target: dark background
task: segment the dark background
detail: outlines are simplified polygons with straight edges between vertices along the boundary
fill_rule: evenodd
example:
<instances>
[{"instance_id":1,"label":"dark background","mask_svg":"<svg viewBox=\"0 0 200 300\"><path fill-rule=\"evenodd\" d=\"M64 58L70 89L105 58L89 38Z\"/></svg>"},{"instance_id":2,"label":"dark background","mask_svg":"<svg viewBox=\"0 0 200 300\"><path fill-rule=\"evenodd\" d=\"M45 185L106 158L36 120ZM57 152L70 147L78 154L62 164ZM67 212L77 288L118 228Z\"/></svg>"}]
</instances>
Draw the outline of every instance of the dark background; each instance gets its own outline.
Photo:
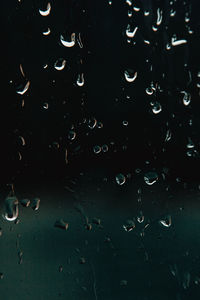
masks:
<instances>
[{"instance_id":1,"label":"dark background","mask_svg":"<svg viewBox=\"0 0 200 300\"><path fill-rule=\"evenodd\" d=\"M19 203L19 217L12 223L1 217L0 226L0 298L26 300L44 299L105 300L117 299L156 300L179 300L198 299L200 283L199 236L199 174L200 100L197 75L200 70L200 37L199 4L198 0L186 1L150 0L134 1L130 7L125 1L113 0L110 6L108 1L70 0L51 1L52 8L49 16L43 18L39 13L39 9L46 9L47 1L8 0L2 3L0 12L1 44L1 82L0 131L1 135L0 158L0 214L5 212L4 200L10 190L9 183L13 183L15 193L19 201L27 197L32 202L36 196L41 199L39 210L35 211L30 207L25 208ZM80 33L83 44L83 49L77 44L71 48L64 47L59 40L61 34L69 38L72 32ZM157 172L159 180L151 187L144 182L144 175L150 171ZM188 43L165 50L174 33L178 39L186 39ZM137 72L138 76L134 83L125 82L124 73L127 68ZM139 29L129 45L125 32L128 24ZM156 33L151 29L156 22L158 8L163 10L163 20ZM66 59L66 68L61 71L55 70L54 64L59 58ZM161 103L162 111L158 114L152 114L151 100ZM147 95L146 88L150 87L152 81L161 87L151 96ZM53 225L61 218L70 225L67 231ZM136 226L130 233L122 227L128 220L133 220ZM108 145L108 151L94 154L94 145ZM76 85L77 75L84 72L85 83L82 88ZM182 90L191 94L191 104L184 106ZM123 173L126 179L123 185L117 185L115 175ZM30 87L23 96L15 93L26 84L29 79ZM161 225L159 221L170 217L173 223L169 228ZM188 137L193 141L194 147L188 156ZM77 134L74 140L69 140L69 133L72 129ZM49 36L41 35L48 27L52 30ZM100 218L102 226L95 224L93 217ZM138 223L137 216L144 215L144 222ZM171 131L171 139L166 141L167 131ZM89 231L86 225L87 217L92 227ZM25 79L20 72L20 63L24 69ZM80 264L80 257L85 257L85 264ZM132 10L133 16L128 18L128 10ZM43 106L47 101L49 107L46 111ZM145 11L151 12L148 17L143 16ZM150 45L145 44L143 40L150 40ZM128 126L123 126L123 121L128 121ZM170 16L173 11L177 12L174 17ZM133 7L139 7L140 11L135 11ZM187 13L190 20L185 22ZM20 135L25 141L24 147ZM67 148L67 164L65 158Z\"/></svg>"}]
</instances>

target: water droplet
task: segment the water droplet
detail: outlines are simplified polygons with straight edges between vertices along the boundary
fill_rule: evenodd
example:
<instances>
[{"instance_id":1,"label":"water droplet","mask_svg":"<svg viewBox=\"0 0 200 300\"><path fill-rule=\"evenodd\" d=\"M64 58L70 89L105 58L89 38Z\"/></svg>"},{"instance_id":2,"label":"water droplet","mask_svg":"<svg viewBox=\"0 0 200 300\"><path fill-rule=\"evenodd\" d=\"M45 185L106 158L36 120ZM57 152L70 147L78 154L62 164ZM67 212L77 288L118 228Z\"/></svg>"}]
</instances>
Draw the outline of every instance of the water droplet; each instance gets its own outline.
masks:
<instances>
[{"instance_id":1,"label":"water droplet","mask_svg":"<svg viewBox=\"0 0 200 300\"><path fill-rule=\"evenodd\" d=\"M144 11L144 16L149 16L150 14L150 12L148 11Z\"/></svg>"},{"instance_id":2,"label":"water droplet","mask_svg":"<svg viewBox=\"0 0 200 300\"><path fill-rule=\"evenodd\" d=\"M0 272L0 279L3 279L4 275L4 274Z\"/></svg>"},{"instance_id":3,"label":"water droplet","mask_svg":"<svg viewBox=\"0 0 200 300\"><path fill-rule=\"evenodd\" d=\"M170 17L174 17L176 13L176 11L172 9L171 9L170 13Z\"/></svg>"},{"instance_id":4,"label":"water droplet","mask_svg":"<svg viewBox=\"0 0 200 300\"><path fill-rule=\"evenodd\" d=\"M83 74L79 74L76 82L79 87L82 87L84 84L84 74L82 73Z\"/></svg>"},{"instance_id":5,"label":"water droplet","mask_svg":"<svg viewBox=\"0 0 200 300\"><path fill-rule=\"evenodd\" d=\"M166 134L165 141L165 142L169 142L167 141L171 140L172 135L170 130L168 129Z\"/></svg>"},{"instance_id":6,"label":"water droplet","mask_svg":"<svg viewBox=\"0 0 200 300\"><path fill-rule=\"evenodd\" d=\"M194 144L191 139L192 138L188 138L188 141L187 148L190 149L194 148Z\"/></svg>"},{"instance_id":7,"label":"water droplet","mask_svg":"<svg viewBox=\"0 0 200 300\"><path fill-rule=\"evenodd\" d=\"M93 147L93 150L95 154L97 154L101 152L101 147L97 145Z\"/></svg>"},{"instance_id":8,"label":"water droplet","mask_svg":"<svg viewBox=\"0 0 200 300\"><path fill-rule=\"evenodd\" d=\"M137 77L137 72L133 72L135 71L128 69L130 70L126 70L124 73L125 78L127 82L134 82Z\"/></svg>"},{"instance_id":9,"label":"water droplet","mask_svg":"<svg viewBox=\"0 0 200 300\"><path fill-rule=\"evenodd\" d=\"M71 35L71 39L72 40L68 41L64 39L63 35L60 36L60 40L63 46L68 47L73 47L75 44L75 33L72 33Z\"/></svg>"},{"instance_id":10,"label":"water droplet","mask_svg":"<svg viewBox=\"0 0 200 300\"><path fill-rule=\"evenodd\" d=\"M66 64L66 60L60 58L60 59L57 60L54 64L54 68L59 71L63 70L65 68Z\"/></svg>"},{"instance_id":11,"label":"water droplet","mask_svg":"<svg viewBox=\"0 0 200 300\"><path fill-rule=\"evenodd\" d=\"M121 280L120 282L120 286L127 286L127 282L128 284L127 280Z\"/></svg>"},{"instance_id":12,"label":"water droplet","mask_svg":"<svg viewBox=\"0 0 200 300\"><path fill-rule=\"evenodd\" d=\"M80 257L79 261L81 265L82 264L85 264L86 262L86 261L84 257Z\"/></svg>"},{"instance_id":13,"label":"water droplet","mask_svg":"<svg viewBox=\"0 0 200 300\"><path fill-rule=\"evenodd\" d=\"M135 27L135 28L132 32L131 27L128 23L126 31L126 36L130 38L133 38L135 35L138 29L138 27Z\"/></svg>"},{"instance_id":14,"label":"water droplet","mask_svg":"<svg viewBox=\"0 0 200 300\"><path fill-rule=\"evenodd\" d=\"M120 174L117 174L115 178L118 185L122 185L126 182L126 178L122 173L118 173Z\"/></svg>"},{"instance_id":15,"label":"water droplet","mask_svg":"<svg viewBox=\"0 0 200 300\"><path fill-rule=\"evenodd\" d=\"M126 224L123 225L124 230L128 232L132 231L135 227L135 224L133 220L128 220L127 219Z\"/></svg>"},{"instance_id":16,"label":"water droplet","mask_svg":"<svg viewBox=\"0 0 200 300\"><path fill-rule=\"evenodd\" d=\"M30 205L30 200L28 199L21 199L20 202L22 206L27 207Z\"/></svg>"},{"instance_id":17,"label":"water droplet","mask_svg":"<svg viewBox=\"0 0 200 300\"><path fill-rule=\"evenodd\" d=\"M143 223L144 221L144 216L142 212L143 211L140 211L139 216L137 218L138 223Z\"/></svg>"},{"instance_id":18,"label":"water droplet","mask_svg":"<svg viewBox=\"0 0 200 300\"><path fill-rule=\"evenodd\" d=\"M146 88L146 91L147 95L152 95L153 93L153 89L151 87L147 87L149 88Z\"/></svg>"},{"instance_id":19,"label":"water droplet","mask_svg":"<svg viewBox=\"0 0 200 300\"><path fill-rule=\"evenodd\" d=\"M101 220L98 218L93 218L93 220L92 220L94 224L99 225L101 224Z\"/></svg>"},{"instance_id":20,"label":"water droplet","mask_svg":"<svg viewBox=\"0 0 200 300\"><path fill-rule=\"evenodd\" d=\"M23 146L25 146L26 142L25 144L25 139L21 136L19 136L20 144Z\"/></svg>"},{"instance_id":21,"label":"water droplet","mask_svg":"<svg viewBox=\"0 0 200 300\"><path fill-rule=\"evenodd\" d=\"M67 223L61 219L62 220L57 220L54 225L56 227L62 229L67 230L69 226L69 224Z\"/></svg>"},{"instance_id":22,"label":"water droplet","mask_svg":"<svg viewBox=\"0 0 200 300\"><path fill-rule=\"evenodd\" d=\"M29 81L24 85L26 86L21 87L16 91L18 94L23 95L27 92L30 86L30 81Z\"/></svg>"},{"instance_id":23,"label":"water droplet","mask_svg":"<svg viewBox=\"0 0 200 300\"><path fill-rule=\"evenodd\" d=\"M183 279L183 283L182 284L184 289L185 289L189 288L190 284L191 276L189 272L185 272L184 275Z\"/></svg>"},{"instance_id":24,"label":"water droplet","mask_svg":"<svg viewBox=\"0 0 200 300\"><path fill-rule=\"evenodd\" d=\"M107 2L110 4L108 5L112 5L112 1Z\"/></svg>"},{"instance_id":25,"label":"water droplet","mask_svg":"<svg viewBox=\"0 0 200 300\"><path fill-rule=\"evenodd\" d=\"M128 16L129 18L132 17L132 11L130 10L128 10Z\"/></svg>"},{"instance_id":26,"label":"water droplet","mask_svg":"<svg viewBox=\"0 0 200 300\"><path fill-rule=\"evenodd\" d=\"M180 92L184 94L183 99L183 103L186 107L187 106L190 104L191 100L191 94L184 91Z\"/></svg>"},{"instance_id":27,"label":"water droplet","mask_svg":"<svg viewBox=\"0 0 200 300\"><path fill-rule=\"evenodd\" d=\"M44 36L48 36L51 32L50 28L46 28L48 29L42 32L42 33Z\"/></svg>"},{"instance_id":28,"label":"water droplet","mask_svg":"<svg viewBox=\"0 0 200 300\"><path fill-rule=\"evenodd\" d=\"M72 141L73 140L76 138L76 132L71 130L70 130L68 134L68 139Z\"/></svg>"},{"instance_id":29,"label":"water droplet","mask_svg":"<svg viewBox=\"0 0 200 300\"><path fill-rule=\"evenodd\" d=\"M132 4L132 0L126 0L126 2L130 7Z\"/></svg>"},{"instance_id":30,"label":"water droplet","mask_svg":"<svg viewBox=\"0 0 200 300\"><path fill-rule=\"evenodd\" d=\"M34 198L31 202L31 206L34 211L35 209L35 211L39 209L40 203L40 199L38 198Z\"/></svg>"},{"instance_id":31,"label":"water droplet","mask_svg":"<svg viewBox=\"0 0 200 300\"><path fill-rule=\"evenodd\" d=\"M134 11L139 12L140 10L140 8L139 7L135 7L134 5L133 9Z\"/></svg>"},{"instance_id":32,"label":"water droplet","mask_svg":"<svg viewBox=\"0 0 200 300\"><path fill-rule=\"evenodd\" d=\"M171 42L172 46L177 46L187 43L187 40L183 39L179 40L176 40L176 37L172 37L172 38Z\"/></svg>"},{"instance_id":33,"label":"water droplet","mask_svg":"<svg viewBox=\"0 0 200 300\"><path fill-rule=\"evenodd\" d=\"M162 107L160 103L158 102L156 102L153 104L152 111L155 115L156 114L160 113L162 111Z\"/></svg>"},{"instance_id":34,"label":"water droplet","mask_svg":"<svg viewBox=\"0 0 200 300\"><path fill-rule=\"evenodd\" d=\"M162 12L159 7L157 10L157 18L156 25L159 26L161 24L162 20Z\"/></svg>"},{"instance_id":35,"label":"water droplet","mask_svg":"<svg viewBox=\"0 0 200 300\"><path fill-rule=\"evenodd\" d=\"M171 216L167 216L166 218L159 221L159 223L165 227L170 227L172 224Z\"/></svg>"},{"instance_id":36,"label":"water droplet","mask_svg":"<svg viewBox=\"0 0 200 300\"><path fill-rule=\"evenodd\" d=\"M8 221L15 221L17 219L19 211L18 206L18 199L14 196L8 196L7 198L6 196L5 203L5 213L6 214L2 215L4 219L6 219Z\"/></svg>"},{"instance_id":37,"label":"water droplet","mask_svg":"<svg viewBox=\"0 0 200 300\"><path fill-rule=\"evenodd\" d=\"M153 185L158 179L158 174L155 172L147 172L144 176L144 180L147 185Z\"/></svg>"},{"instance_id":38,"label":"water droplet","mask_svg":"<svg viewBox=\"0 0 200 300\"><path fill-rule=\"evenodd\" d=\"M39 9L39 12L41 16L48 16L49 15L51 10L51 6L50 1L47 5L46 10Z\"/></svg>"},{"instance_id":39,"label":"water droplet","mask_svg":"<svg viewBox=\"0 0 200 300\"><path fill-rule=\"evenodd\" d=\"M46 102L43 104L43 108L46 110L49 108L49 104Z\"/></svg>"},{"instance_id":40,"label":"water droplet","mask_svg":"<svg viewBox=\"0 0 200 300\"><path fill-rule=\"evenodd\" d=\"M128 121L124 120L122 124L124 125L122 126L128 126Z\"/></svg>"},{"instance_id":41,"label":"water droplet","mask_svg":"<svg viewBox=\"0 0 200 300\"><path fill-rule=\"evenodd\" d=\"M108 151L108 147L105 143L103 146L102 144L102 148L101 146L103 153L104 151L104 153Z\"/></svg>"}]
</instances>

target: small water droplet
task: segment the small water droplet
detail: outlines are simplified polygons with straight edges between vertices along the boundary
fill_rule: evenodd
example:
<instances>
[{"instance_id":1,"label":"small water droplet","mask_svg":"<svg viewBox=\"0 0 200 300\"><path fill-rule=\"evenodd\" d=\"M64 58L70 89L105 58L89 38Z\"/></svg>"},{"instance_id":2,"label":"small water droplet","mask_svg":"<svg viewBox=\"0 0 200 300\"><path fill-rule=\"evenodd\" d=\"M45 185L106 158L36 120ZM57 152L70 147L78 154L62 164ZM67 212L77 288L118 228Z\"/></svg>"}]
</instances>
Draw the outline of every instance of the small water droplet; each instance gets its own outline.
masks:
<instances>
[{"instance_id":1,"label":"small water droplet","mask_svg":"<svg viewBox=\"0 0 200 300\"><path fill-rule=\"evenodd\" d=\"M82 87L84 84L84 74L82 73L83 74L79 74L76 82L79 87Z\"/></svg>"},{"instance_id":2,"label":"small water droplet","mask_svg":"<svg viewBox=\"0 0 200 300\"><path fill-rule=\"evenodd\" d=\"M108 147L105 143L104 146L103 144L101 148L104 153L108 151Z\"/></svg>"},{"instance_id":3,"label":"small water droplet","mask_svg":"<svg viewBox=\"0 0 200 300\"><path fill-rule=\"evenodd\" d=\"M93 150L95 154L97 154L101 152L101 147L97 145L93 147Z\"/></svg>"},{"instance_id":4,"label":"small water droplet","mask_svg":"<svg viewBox=\"0 0 200 300\"><path fill-rule=\"evenodd\" d=\"M54 68L59 71L63 70L65 68L66 64L66 60L61 58L57 60L54 64Z\"/></svg>"},{"instance_id":5,"label":"small water droplet","mask_svg":"<svg viewBox=\"0 0 200 300\"><path fill-rule=\"evenodd\" d=\"M135 227L135 224L133 220L128 220L127 219L126 224L123 225L123 229L128 232L132 231Z\"/></svg>"},{"instance_id":6,"label":"small water droplet","mask_svg":"<svg viewBox=\"0 0 200 300\"><path fill-rule=\"evenodd\" d=\"M31 202L31 206L34 211L35 209L35 211L39 209L40 203L40 199L38 198L34 198Z\"/></svg>"},{"instance_id":7,"label":"small water droplet","mask_svg":"<svg viewBox=\"0 0 200 300\"><path fill-rule=\"evenodd\" d=\"M126 182L126 178L122 173L118 173L120 174L117 174L115 178L118 185L122 185Z\"/></svg>"},{"instance_id":8,"label":"small water droplet","mask_svg":"<svg viewBox=\"0 0 200 300\"><path fill-rule=\"evenodd\" d=\"M134 82L136 80L137 76L137 72L132 71L134 70L129 69L125 71L124 74L125 78L127 82Z\"/></svg>"},{"instance_id":9,"label":"small water droplet","mask_svg":"<svg viewBox=\"0 0 200 300\"><path fill-rule=\"evenodd\" d=\"M54 225L54 227L56 227L62 229L67 230L69 226L69 224L61 219L59 220L57 220Z\"/></svg>"},{"instance_id":10,"label":"small water droplet","mask_svg":"<svg viewBox=\"0 0 200 300\"><path fill-rule=\"evenodd\" d=\"M68 134L68 139L72 141L73 140L76 138L76 132L72 130L70 130Z\"/></svg>"}]
</instances>

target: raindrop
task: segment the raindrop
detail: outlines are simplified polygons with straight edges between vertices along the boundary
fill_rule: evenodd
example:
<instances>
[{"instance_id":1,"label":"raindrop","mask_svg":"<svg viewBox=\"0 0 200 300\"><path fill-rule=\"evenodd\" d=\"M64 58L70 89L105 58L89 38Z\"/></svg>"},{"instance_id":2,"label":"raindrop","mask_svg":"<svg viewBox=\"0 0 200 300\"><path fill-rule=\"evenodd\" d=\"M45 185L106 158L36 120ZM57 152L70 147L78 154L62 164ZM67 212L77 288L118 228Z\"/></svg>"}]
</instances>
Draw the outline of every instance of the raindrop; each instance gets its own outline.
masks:
<instances>
[{"instance_id":1,"label":"raindrop","mask_svg":"<svg viewBox=\"0 0 200 300\"><path fill-rule=\"evenodd\" d=\"M144 16L149 16L150 12L148 11L144 11Z\"/></svg>"},{"instance_id":2,"label":"raindrop","mask_svg":"<svg viewBox=\"0 0 200 300\"><path fill-rule=\"evenodd\" d=\"M191 94L184 91L180 92L184 94L183 99L183 103L186 107L187 106L190 104L191 100Z\"/></svg>"},{"instance_id":3,"label":"raindrop","mask_svg":"<svg viewBox=\"0 0 200 300\"><path fill-rule=\"evenodd\" d=\"M19 136L20 142L22 146L25 146L26 142L25 144L25 139L21 136Z\"/></svg>"},{"instance_id":4,"label":"raindrop","mask_svg":"<svg viewBox=\"0 0 200 300\"><path fill-rule=\"evenodd\" d=\"M101 220L98 218L93 218L93 220L92 220L94 224L99 225L101 224Z\"/></svg>"},{"instance_id":5,"label":"raindrop","mask_svg":"<svg viewBox=\"0 0 200 300\"><path fill-rule=\"evenodd\" d=\"M110 4L108 5L112 5L112 1L107 2Z\"/></svg>"},{"instance_id":6,"label":"raindrop","mask_svg":"<svg viewBox=\"0 0 200 300\"><path fill-rule=\"evenodd\" d=\"M168 128L165 139L165 142L169 142L167 141L171 140L171 136L172 136L171 132Z\"/></svg>"},{"instance_id":7,"label":"raindrop","mask_svg":"<svg viewBox=\"0 0 200 300\"><path fill-rule=\"evenodd\" d=\"M38 198L34 198L31 202L32 206L31 204L32 209L36 211L37 210L39 209L40 203L40 199Z\"/></svg>"},{"instance_id":8,"label":"raindrop","mask_svg":"<svg viewBox=\"0 0 200 300\"><path fill-rule=\"evenodd\" d=\"M41 33L45 36L49 35L51 31L50 28L46 28L48 29L42 32L44 33Z\"/></svg>"},{"instance_id":9,"label":"raindrop","mask_svg":"<svg viewBox=\"0 0 200 300\"><path fill-rule=\"evenodd\" d=\"M103 146L102 144L102 148L101 146L103 153L104 151L104 153L108 151L108 147L105 143Z\"/></svg>"},{"instance_id":10,"label":"raindrop","mask_svg":"<svg viewBox=\"0 0 200 300\"><path fill-rule=\"evenodd\" d=\"M128 284L127 280L121 280L120 282L120 286L127 286L127 282Z\"/></svg>"},{"instance_id":11,"label":"raindrop","mask_svg":"<svg viewBox=\"0 0 200 300\"><path fill-rule=\"evenodd\" d=\"M122 126L128 126L128 121L124 120L122 124L124 125Z\"/></svg>"},{"instance_id":12,"label":"raindrop","mask_svg":"<svg viewBox=\"0 0 200 300\"><path fill-rule=\"evenodd\" d=\"M71 130L70 130L68 134L68 139L72 141L73 140L76 138L76 132Z\"/></svg>"},{"instance_id":13,"label":"raindrop","mask_svg":"<svg viewBox=\"0 0 200 300\"><path fill-rule=\"evenodd\" d=\"M127 82L134 82L137 77L137 72L133 72L133 70L129 70L131 69L127 70L124 72L124 75Z\"/></svg>"},{"instance_id":14,"label":"raindrop","mask_svg":"<svg viewBox=\"0 0 200 300\"><path fill-rule=\"evenodd\" d=\"M172 46L176 46L181 45L187 43L187 40L184 39L178 40L177 41L175 37L173 37L171 42Z\"/></svg>"},{"instance_id":15,"label":"raindrop","mask_svg":"<svg viewBox=\"0 0 200 300\"><path fill-rule=\"evenodd\" d=\"M100 122L98 122L98 123L97 125L97 122L97 120L93 117L91 118L90 118L88 122L88 126L90 129L94 129L98 124L99 125ZM97 127L100 128L102 127Z\"/></svg>"},{"instance_id":16,"label":"raindrop","mask_svg":"<svg viewBox=\"0 0 200 300\"><path fill-rule=\"evenodd\" d=\"M128 23L126 31L126 36L130 38L133 38L135 35L138 29L138 27L134 27L136 28L132 31L131 32L131 27Z\"/></svg>"},{"instance_id":17,"label":"raindrop","mask_svg":"<svg viewBox=\"0 0 200 300\"><path fill-rule=\"evenodd\" d=\"M170 227L172 224L171 216L167 216L167 218L160 220L159 223L165 227Z\"/></svg>"},{"instance_id":18,"label":"raindrop","mask_svg":"<svg viewBox=\"0 0 200 300\"><path fill-rule=\"evenodd\" d=\"M147 185L153 185L158 179L158 174L155 172L149 172L144 175L144 180Z\"/></svg>"},{"instance_id":19,"label":"raindrop","mask_svg":"<svg viewBox=\"0 0 200 300\"><path fill-rule=\"evenodd\" d=\"M20 202L22 206L27 207L30 205L30 200L28 199L21 199Z\"/></svg>"},{"instance_id":20,"label":"raindrop","mask_svg":"<svg viewBox=\"0 0 200 300\"><path fill-rule=\"evenodd\" d=\"M97 145L93 147L93 150L95 154L97 154L101 152L101 147Z\"/></svg>"},{"instance_id":21,"label":"raindrop","mask_svg":"<svg viewBox=\"0 0 200 300\"><path fill-rule=\"evenodd\" d=\"M176 11L172 9L171 9L170 13L170 17L174 17L176 13Z\"/></svg>"},{"instance_id":22,"label":"raindrop","mask_svg":"<svg viewBox=\"0 0 200 300\"><path fill-rule=\"evenodd\" d=\"M78 35L77 41L79 45L80 48L83 48L83 43L82 42L80 32Z\"/></svg>"},{"instance_id":23,"label":"raindrop","mask_svg":"<svg viewBox=\"0 0 200 300\"><path fill-rule=\"evenodd\" d=\"M137 218L138 223L143 223L144 221L144 216L142 212L143 211L140 211L139 216Z\"/></svg>"},{"instance_id":24,"label":"raindrop","mask_svg":"<svg viewBox=\"0 0 200 300\"><path fill-rule=\"evenodd\" d=\"M18 208L18 199L14 196L8 196L7 198L6 196L5 203L5 215L2 215L4 219L6 219L8 221L15 221L17 219L19 211Z\"/></svg>"},{"instance_id":25,"label":"raindrop","mask_svg":"<svg viewBox=\"0 0 200 300\"><path fill-rule=\"evenodd\" d=\"M84 84L84 74L82 73L83 74L79 74L76 82L79 87L82 87Z\"/></svg>"},{"instance_id":26,"label":"raindrop","mask_svg":"<svg viewBox=\"0 0 200 300\"><path fill-rule=\"evenodd\" d=\"M157 10L157 18L156 25L159 26L161 24L162 20L162 12L159 7Z\"/></svg>"},{"instance_id":27,"label":"raindrop","mask_svg":"<svg viewBox=\"0 0 200 300\"><path fill-rule=\"evenodd\" d=\"M3 279L4 275L1 271L0 274L0 279Z\"/></svg>"},{"instance_id":28,"label":"raindrop","mask_svg":"<svg viewBox=\"0 0 200 300\"><path fill-rule=\"evenodd\" d=\"M140 8L139 7L135 7L134 5L133 9L134 11L139 12L140 10Z\"/></svg>"},{"instance_id":29,"label":"raindrop","mask_svg":"<svg viewBox=\"0 0 200 300\"><path fill-rule=\"evenodd\" d=\"M128 16L129 18L132 17L132 11L130 9L128 12Z\"/></svg>"},{"instance_id":30,"label":"raindrop","mask_svg":"<svg viewBox=\"0 0 200 300\"><path fill-rule=\"evenodd\" d=\"M30 81L29 81L24 85L26 86L22 86L24 87L18 89L16 92L21 95L25 94L26 93L30 86Z\"/></svg>"},{"instance_id":31,"label":"raindrop","mask_svg":"<svg viewBox=\"0 0 200 300\"><path fill-rule=\"evenodd\" d=\"M189 272L185 272L184 275L183 279L183 283L182 284L184 289L185 289L189 288L191 277L190 273Z\"/></svg>"},{"instance_id":32,"label":"raindrop","mask_svg":"<svg viewBox=\"0 0 200 300\"><path fill-rule=\"evenodd\" d=\"M128 220L127 219L126 224L123 225L123 229L128 232L132 231L135 227L135 224L133 220Z\"/></svg>"},{"instance_id":33,"label":"raindrop","mask_svg":"<svg viewBox=\"0 0 200 300\"><path fill-rule=\"evenodd\" d=\"M79 261L81 265L82 264L85 264L86 262L86 261L84 257L80 257Z\"/></svg>"},{"instance_id":34,"label":"raindrop","mask_svg":"<svg viewBox=\"0 0 200 300\"><path fill-rule=\"evenodd\" d=\"M125 183L126 179L126 177L121 173L118 174L118 176L117 174L115 178L118 185L123 185Z\"/></svg>"},{"instance_id":35,"label":"raindrop","mask_svg":"<svg viewBox=\"0 0 200 300\"><path fill-rule=\"evenodd\" d=\"M147 87L149 88L146 88L146 91L147 95L152 95L153 93L153 89L151 87Z\"/></svg>"},{"instance_id":36,"label":"raindrop","mask_svg":"<svg viewBox=\"0 0 200 300\"><path fill-rule=\"evenodd\" d=\"M75 44L75 33L72 33L71 35L71 39L72 40L68 41L64 39L63 35L60 36L60 40L63 46L68 47L73 47Z\"/></svg>"},{"instance_id":37,"label":"raindrop","mask_svg":"<svg viewBox=\"0 0 200 300\"><path fill-rule=\"evenodd\" d=\"M130 7L132 4L132 0L126 0L126 2Z\"/></svg>"},{"instance_id":38,"label":"raindrop","mask_svg":"<svg viewBox=\"0 0 200 300\"><path fill-rule=\"evenodd\" d=\"M68 229L69 224L64 221L61 219L62 220L57 220L54 225L55 227L60 228L66 230Z\"/></svg>"},{"instance_id":39,"label":"raindrop","mask_svg":"<svg viewBox=\"0 0 200 300\"><path fill-rule=\"evenodd\" d=\"M160 113L162 111L162 107L160 103L158 102L156 102L153 104L152 111L155 115L156 114Z\"/></svg>"},{"instance_id":40,"label":"raindrop","mask_svg":"<svg viewBox=\"0 0 200 300\"><path fill-rule=\"evenodd\" d=\"M188 141L187 148L189 149L193 149L194 148L194 144L189 136Z\"/></svg>"},{"instance_id":41,"label":"raindrop","mask_svg":"<svg viewBox=\"0 0 200 300\"><path fill-rule=\"evenodd\" d=\"M59 71L63 70L65 68L66 64L66 60L62 59L58 59L54 64L54 68Z\"/></svg>"},{"instance_id":42,"label":"raindrop","mask_svg":"<svg viewBox=\"0 0 200 300\"><path fill-rule=\"evenodd\" d=\"M48 16L49 15L51 10L51 6L50 1L47 5L46 10L43 10L39 9L39 12L41 16Z\"/></svg>"},{"instance_id":43,"label":"raindrop","mask_svg":"<svg viewBox=\"0 0 200 300\"><path fill-rule=\"evenodd\" d=\"M47 102L46 101L43 105L43 107L46 111L49 107L49 106Z\"/></svg>"}]
</instances>

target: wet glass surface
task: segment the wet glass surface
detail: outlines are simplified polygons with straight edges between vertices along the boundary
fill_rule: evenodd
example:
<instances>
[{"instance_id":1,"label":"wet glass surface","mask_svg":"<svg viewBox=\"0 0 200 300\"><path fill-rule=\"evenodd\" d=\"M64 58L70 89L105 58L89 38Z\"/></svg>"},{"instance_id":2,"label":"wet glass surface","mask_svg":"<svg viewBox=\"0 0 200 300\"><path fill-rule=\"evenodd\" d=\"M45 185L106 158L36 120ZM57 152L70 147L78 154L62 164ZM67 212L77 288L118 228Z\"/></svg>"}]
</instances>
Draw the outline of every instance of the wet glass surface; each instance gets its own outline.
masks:
<instances>
[{"instance_id":1,"label":"wet glass surface","mask_svg":"<svg viewBox=\"0 0 200 300\"><path fill-rule=\"evenodd\" d=\"M200 142L200 28L199 13L200 5L198 1L160 0L111 0L92 1L86 0L55 1L31 0L10 0L2 3L1 16L2 63L1 126L0 207L0 297L7 300L15 299L26 300L44 299L103 300L119 299L152 300L178 300L197 299L200 292L200 200L199 152Z\"/></svg>"}]
</instances>

